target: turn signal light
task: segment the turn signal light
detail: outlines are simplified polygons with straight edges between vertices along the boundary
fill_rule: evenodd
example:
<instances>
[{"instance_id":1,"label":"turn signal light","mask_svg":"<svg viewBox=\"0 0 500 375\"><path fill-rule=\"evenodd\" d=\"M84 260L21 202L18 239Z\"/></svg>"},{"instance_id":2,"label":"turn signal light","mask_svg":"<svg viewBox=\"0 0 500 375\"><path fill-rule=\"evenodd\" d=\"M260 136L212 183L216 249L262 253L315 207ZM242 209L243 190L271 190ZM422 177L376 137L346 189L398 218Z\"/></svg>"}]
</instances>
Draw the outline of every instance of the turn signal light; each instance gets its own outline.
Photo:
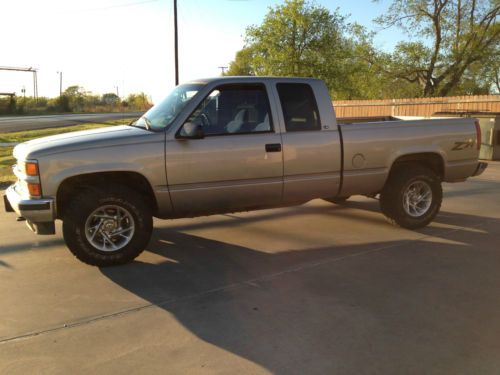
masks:
<instances>
[{"instance_id":1,"label":"turn signal light","mask_svg":"<svg viewBox=\"0 0 500 375\"><path fill-rule=\"evenodd\" d=\"M36 183L28 183L27 185L30 196L35 197L40 197L42 194L41 185Z\"/></svg>"},{"instance_id":2,"label":"turn signal light","mask_svg":"<svg viewBox=\"0 0 500 375\"><path fill-rule=\"evenodd\" d=\"M25 171L27 176L38 176L39 171L38 170L38 164L34 162L26 162L25 165Z\"/></svg>"}]
</instances>

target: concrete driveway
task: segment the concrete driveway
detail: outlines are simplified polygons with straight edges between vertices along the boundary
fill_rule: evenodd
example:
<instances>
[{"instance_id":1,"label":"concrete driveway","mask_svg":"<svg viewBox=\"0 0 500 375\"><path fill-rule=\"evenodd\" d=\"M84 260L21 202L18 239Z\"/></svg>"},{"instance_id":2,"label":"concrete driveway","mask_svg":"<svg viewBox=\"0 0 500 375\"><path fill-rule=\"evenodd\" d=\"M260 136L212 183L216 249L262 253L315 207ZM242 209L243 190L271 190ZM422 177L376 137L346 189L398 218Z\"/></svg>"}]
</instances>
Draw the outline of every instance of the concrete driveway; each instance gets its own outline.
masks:
<instances>
[{"instance_id":1,"label":"concrete driveway","mask_svg":"<svg viewBox=\"0 0 500 375\"><path fill-rule=\"evenodd\" d=\"M12 214L0 213L0 372L7 374L188 374L498 374L500 370L500 163L493 163L484 175L459 184L446 185L443 209L433 225L415 232L390 226L378 211L378 202L359 196L341 207L318 200L300 207L172 221L156 221L154 235L148 249L131 265L104 269L90 267L76 261L66 249L58 227L58 235L46 237L32 235Z\"/></svg>"}]
</instances>

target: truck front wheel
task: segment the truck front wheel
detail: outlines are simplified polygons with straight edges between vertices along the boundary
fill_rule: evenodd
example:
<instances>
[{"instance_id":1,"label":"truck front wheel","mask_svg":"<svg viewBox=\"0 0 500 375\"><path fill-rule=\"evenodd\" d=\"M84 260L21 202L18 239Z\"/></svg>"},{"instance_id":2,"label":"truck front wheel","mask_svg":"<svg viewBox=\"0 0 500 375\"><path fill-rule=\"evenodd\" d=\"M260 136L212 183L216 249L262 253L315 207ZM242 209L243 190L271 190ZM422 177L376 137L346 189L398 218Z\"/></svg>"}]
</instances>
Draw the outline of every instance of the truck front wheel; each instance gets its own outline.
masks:
<instances>
[{"instance_id":1,"label":"truck front wheel","mask_svg":"<svg viewBox=\"0 0 500 375\"><path fill-rule=\"evenodd\" d=\"M380 195L380 206L382 211L388 218L392 222L404 228L411 229L415 229L423 227L430 223L435 217L439 211L442 200L442 191L441 182L438 176L430 169L420 165L414 164L408 164L393 171Z\"/></svg>"},{"instance_id":2,"label":"truck front wheel","mask_svg":"<svg viewBox=\"0 0 500 375\"><path fill-rule=\"evenodd\" d=\"M88 264L96 266L108 266L126 263L132 261L142 252L149 242L152 231L152 217L151 208L143 198L135 191L121 186L110 186L108 187L88 187L83 189L71 202L64 212L63 219L63 234L66 244L72 253L80 260Z\"/></svg>"}]
</instances>

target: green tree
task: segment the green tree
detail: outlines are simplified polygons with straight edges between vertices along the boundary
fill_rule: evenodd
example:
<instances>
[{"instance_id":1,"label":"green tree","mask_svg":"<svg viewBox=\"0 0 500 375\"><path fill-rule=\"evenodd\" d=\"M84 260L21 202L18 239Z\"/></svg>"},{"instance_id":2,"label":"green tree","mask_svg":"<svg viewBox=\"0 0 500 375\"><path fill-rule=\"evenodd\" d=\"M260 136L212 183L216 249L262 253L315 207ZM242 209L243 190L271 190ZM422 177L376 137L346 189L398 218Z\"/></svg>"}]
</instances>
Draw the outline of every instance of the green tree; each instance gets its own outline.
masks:
<instances>
[{"instance_id":1,"label":"green tree","mask_svg":"<svg viewBox=\"0 0 500 375\"><path fill-rule=\"evenodd\" d=\"M246 46L238 52L228 71L228 75L247 75L251 74L260 75L317 77L323 79L336 96L349 96L350 90L347 77L351 52L342 31L348 28L343 16L336 12L332 13L326 8L304 0L286 0L283 5L279 5L274 8L270 8L261 25L248 27L246 31Z\"/></svg>"},{"instance_id":2,"label":"green tree","mask_svg":"<svg viewBox=\"0 0 500 375\"><path fill-rule=\"evenodd\" d=\"M351 55L345 64L345 85L349 87L349 91L344 96L345 99L381 99L413 97L418 96L420 89L417 85L402 81L388 75L384 70L390 60L390 54L379 52L374 46L373 38L376 33L368 32L363 26L356 24L352 24L349 30L350 36L348 39Z\"/></svg>"},{"instance_id":3,"label":"green tree","mask_svg":"<svg viewBox=\"0 0 500 375\"><path fill-rule=\"evenodd\" d=\"M74 111L82 111L84 107L85 102L85 98L87 94L83 87L76 85L72 86L69 86L64 92L61 98L61 105L63 108L63 110Z\"/></svg>"},{"instance_id":4,"label":"green tree","mask_svg":"<svg viewBox=\"0 0 500 375\"><path fill-rule=\"evenodd\" d=\"M418 84L422 96L445 96L455 93L471 91L482 91L489 84L480 81L477 87L471 87L474 81L472 77L477 78L482 66L490 62L492 55L498 55L500 36L500 25L496 22L500 12L500 0L393 0L388 12L377 19L378 23L387 28L395 26L401 29L411 37L411 41L400 42L391 56L367 56L369 60L389 76L398 81L404 81L411 85ZM490 80L489 87L495 82ZM489 75L493 80L493 74Z\"/></svg>"},{"instance_id":5,"label":"green tree","mask_svg":"<svg viewBox=\"0 0 500 375\"><path fill-rule=\"evenodd\" d=\"M251 47L245 47L236 53L235 60L230 63L229 68L225 75L234 76L248 76L255 75L255 70L252 64L253 62L253 51Z\"/></svg>"},{"instance_id":6,"label":"green tree","mask_svg":"<svg viewBox=\"0 0 500 375\"><path fill-rule=\"evenodd\" d=\"M102 95L102 102L107 105L115 105L120 102L120 98L114 93L106 93Z\"/></svg>"},{"instance_id":7,"label":"green tree","mask_svg":"<svg viewBox=\"0 0 500 375\"><path fill-rule=\"evenodd\" d=\"M126 107L131 110L146 110L148 109L152 106L150 98L144 93L142 92L138 94L129 94L125 102L126 103Z\"/></svg>"}]
</instances>

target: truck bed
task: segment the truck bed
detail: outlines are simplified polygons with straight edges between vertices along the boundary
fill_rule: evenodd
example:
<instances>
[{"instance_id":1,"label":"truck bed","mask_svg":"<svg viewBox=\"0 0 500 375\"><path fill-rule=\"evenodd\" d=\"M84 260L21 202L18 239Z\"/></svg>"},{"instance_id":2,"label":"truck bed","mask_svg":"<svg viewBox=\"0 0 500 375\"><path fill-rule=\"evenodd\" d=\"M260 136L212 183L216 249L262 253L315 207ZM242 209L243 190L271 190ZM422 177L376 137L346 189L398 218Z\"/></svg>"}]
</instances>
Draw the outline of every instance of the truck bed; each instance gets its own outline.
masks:
<instances>
[{"instance_id":1,"label":"truck bed","mask_svg":"<svg viewBox=\"0 0 500 375\"><path fill-rule=\"evenodd\" d=\"M476 131L474 119L466 118L462 119L455 118L451 119L368 122L339 125L343 141L343 180L341 195L366 194L371 194L383 187L392 164L399 158L407 154L417 154L427 153L439 156L442 160L444 166L442 179L447 182L462 181L473 173L477 165Z\"/></svg>"}]
</instances>

